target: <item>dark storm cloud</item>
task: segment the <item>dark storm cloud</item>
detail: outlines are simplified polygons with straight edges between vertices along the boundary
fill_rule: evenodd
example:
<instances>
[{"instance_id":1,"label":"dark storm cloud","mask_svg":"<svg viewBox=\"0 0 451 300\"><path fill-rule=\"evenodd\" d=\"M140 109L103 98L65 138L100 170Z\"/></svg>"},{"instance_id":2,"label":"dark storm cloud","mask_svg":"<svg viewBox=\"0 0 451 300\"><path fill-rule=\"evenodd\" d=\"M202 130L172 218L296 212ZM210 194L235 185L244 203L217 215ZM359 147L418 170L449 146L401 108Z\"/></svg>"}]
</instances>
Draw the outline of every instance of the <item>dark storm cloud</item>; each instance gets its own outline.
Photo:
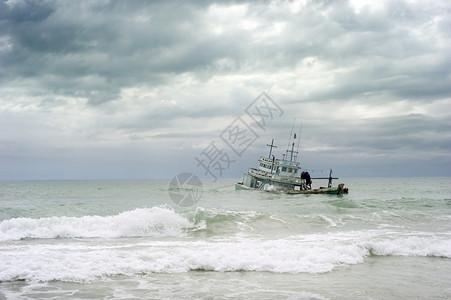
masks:
<instances>
[{"instance_id":1,"label":"dark storm cloud","mask_svg":"<svg viewBox=\"0 0 451 300\"><path fill-rule=\"evenodd\" d=\"M440 32L425 32L416 36L410 29L425 26L432 21L428 13L401 2L388 2L385 9L374 14L366 10L357 15L347 2L310 2L295 15L274 5L274 9L270 9L267 2L257 2L249 6L242 18L253 18L260 22L261 31L270 30L272 23L287 22L280 34L267 38L257 38L249 31L231 28L216 36L208 29L216 24L204 17L210 6L204 3L120 1L108 2L40 2L28 1L12 5L2 4L2 33L12 48L1 55L3 82L23 78L34 78L42 88L42 93L51 93L88 98L91 105L117 99L121 88L143 84L150 86L164 84L170 75L191 72L196 76L209 76L221 71L212 64L220 58L228 58L236 64L228 71L235 72L249 71L267 73L291 67L306 57L315 56L332 71L350 67L345 74L338 73L334 78L336 86L313 91L315 100L335 98L343 99L358 94L386 89L401 97L424 97L450 94L451 86L444 78L451 67L450 55L435 48L434 36L446 33L444 26L436 26Z\"/></svg>"},{"instance_id":2,"label":"dark storm cloud","mask_svg":"<svg viewBox=\"0 0 451 300\"><path fill-rule=\"evenodd\" d=\"M324 16L315 14L316 20L311 17L297 18L290 25L290 32L286 37L306 36L281 45L290 51L285 57L301 58L304 56L313 55L326 64L329 72L336 72L333 87L323 86L311 96L313 100L330 99L346 99L373 92L387 91L395 97L422 100L439 97L448 97L451 93L450 75L451 63L451 55L445 49L451 46L449 40L443 40L442 36L449 36L449 30L445 30L441 24L449 21L449 15L437 8L431 15L429 10L424 13L420 4L412 8L401 2L389 1L385 9L376 13L364 11L356 15L350 6L338 1L324 7L328 13ZM435 18L439 24L434 26ZM438 19L437 14L443 17Z\"/></svg>"},{"instance_id":3,"label":"dark storm cloud","mask_svg":"<svg viewBox=\"0 0 451 300\"><path fill-rule=\"evenodd\" d=\"M1 55L3 82L24 78L32 78L42 84L43 93L47 93L47 89L58 94L85 97L93 104L116 99L121 87L143 83L148 84L164 82L166 74L183 72L204 64L209 61L209 46L203 49L207 54L201 52L202 47L191 46L190 42L195 41L193 9L182 4L171 4L163 2L113 2L104 4L99 2L38 2L28 1L9 6L3 2L2 31L4 42L11 47L10 51L3 51Z\"/></svg>"}]
</instances>

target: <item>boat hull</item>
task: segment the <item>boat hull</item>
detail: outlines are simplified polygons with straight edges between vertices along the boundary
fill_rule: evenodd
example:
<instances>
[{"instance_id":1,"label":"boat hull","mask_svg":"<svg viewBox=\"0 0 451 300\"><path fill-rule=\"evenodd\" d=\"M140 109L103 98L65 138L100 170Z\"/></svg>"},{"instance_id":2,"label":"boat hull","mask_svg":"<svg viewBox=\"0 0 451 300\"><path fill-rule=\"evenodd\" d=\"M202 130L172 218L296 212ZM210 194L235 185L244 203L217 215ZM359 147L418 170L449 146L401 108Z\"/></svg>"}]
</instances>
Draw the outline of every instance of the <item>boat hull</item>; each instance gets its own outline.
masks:
<instances>
[{"instance_id":1,"label":"boat hull","mask_svg":"<svg viewBox=\"0 0 451 300\"><path fill-rule=\"evenodd\" d=\"M250 188L252 187L245 186L241 183L236 183L235 186L235 190L255 190L255 188Z\"/></svg>"},{"instance_id":2,"label":"boat hull","mask_svg":"<svg viewBox=\"0 0 451 300\"><path fill-rule=\"evenodd\" d=\"M336 195L343 194L343 192L341 188L337 187L335 188L325 188L321 189L301 190L293 190L285 191L285 193L290 194L325 194Z\"/></svg>"},{"instance_id":3,"label":"boat hull","mask_svg":"<svg viewBox=\"0 0 451 300\"><path fill-rule=\"evenodd\" d=\"M343 188L343 184L338 185L337 187L329 188L324 188L305 190L264 190L257 188L253 188L246 186L241 183L236 183L235 185L235 189L238 190L260 190L268 192L282 192L288 194L325 194L336 195L345 194L349 191L347 189Z\"/></svg>"}]
</instances>

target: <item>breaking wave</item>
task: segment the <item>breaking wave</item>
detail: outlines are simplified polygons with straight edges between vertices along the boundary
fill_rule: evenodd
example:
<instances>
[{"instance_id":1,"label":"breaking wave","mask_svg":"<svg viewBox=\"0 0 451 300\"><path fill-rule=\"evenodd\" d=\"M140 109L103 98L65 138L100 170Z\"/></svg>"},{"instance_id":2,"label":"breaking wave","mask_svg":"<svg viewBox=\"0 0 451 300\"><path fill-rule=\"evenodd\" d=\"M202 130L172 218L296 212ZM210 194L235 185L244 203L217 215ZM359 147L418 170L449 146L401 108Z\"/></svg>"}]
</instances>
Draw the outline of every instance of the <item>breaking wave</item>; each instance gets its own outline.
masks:
<instances>
[{"instance_id":1,"label":"breaking wave","mask_svg":"<svg viewBox=\"0 0 451 300\"><path fill-rule=\"evenodd\" d=\"M111 241L100 244L86 240L70 243L58 244L41 242L33 245L18 243L0 245L0 250L8 260L2 263L3 267L0 271L0 281L28 280L35 281L49 281L53 280L70 281L88 281L104 277L120 275L129 276L157 273L177 273L193 271L234 272L249 271L283 273L326 273L340 267L363 263L366 257L373 255L392 256L430 256L451 258L451 241L445 237L405 237L393 240L379 236L374 241L374 236L358 237L354 243L351 234L345 236L323 234L291 237L284 239L263 240L231 238L227 239L193 240L150 240L132 241L128 239Z\"/></svg>"},{"instance_id":2,"label":"breaking wave","mask_svg":"<svg viewBox=\"0 0 451 300\"><path fill-rule=\"evenodd\" d=\"M254 231L253 226L258 222L262 223L269 222L267 225L281 224L282 220L253 211L234 211L198 208L194 212L184 213L179 213L166 206L161 207L141 208L123 212L113 216L97 216L99 215L77 217L57 216L53 217L31 218L24 217L8 219L0 222L0 241L31 239L76 238L105 238L154 236L158 237L167 236L185 236L190 233L200 233L205 232L214 235L228 234L243 231Z\"/></svg>"},{"instance_id":3,"label":"breaking wave","mask_svg":"<svg viewBox=\"0 0 451 300\"><path fill-rule=\"evenodd\" d=\"M58 217L38 218L14 218L0 222L0 281L28 280L33 281L89 281L104 277L120 275L131 276L155 273L176 273L194 271L235 272L316 273L330 272L338 268L363 263L368 256L407 256L451 258L451 232L437 233L384 229L325 231L314 234L296 234L298 227L288 236L281 236L277 229L272 235L267 232L277 227L284 228L299 225L293 224L301 219L250 211L235 211L199 208L195 211L179 213L167 206L136 209L109 216ZM329 228L334 229L341 226L340 219L333 219L326 215L316 215L318 219ZM255 231L266 235L239 234L243 231L247 233ZM91 238L107 238L100 242ZM54 241L59 238L70 239L66 241ZM29 239L43 239L38 241L21 241Z\"/></svg>"},{"instance_id":4,"label":"breaking wave","mask_svg":"<svg viewBox=\"0 0 451 300\"><path fill-rule=\"evenodd\" d=\"M30 239L72 238L117 237L156 236L177 236L183 234L192 224L184 217L178 214L168 207L154 207L152 208L141 208L130 211L126 211L114 216L53 217L39 218L16 218L5 220L0 223L0 241Z\"/></svg>"}]
</instances>

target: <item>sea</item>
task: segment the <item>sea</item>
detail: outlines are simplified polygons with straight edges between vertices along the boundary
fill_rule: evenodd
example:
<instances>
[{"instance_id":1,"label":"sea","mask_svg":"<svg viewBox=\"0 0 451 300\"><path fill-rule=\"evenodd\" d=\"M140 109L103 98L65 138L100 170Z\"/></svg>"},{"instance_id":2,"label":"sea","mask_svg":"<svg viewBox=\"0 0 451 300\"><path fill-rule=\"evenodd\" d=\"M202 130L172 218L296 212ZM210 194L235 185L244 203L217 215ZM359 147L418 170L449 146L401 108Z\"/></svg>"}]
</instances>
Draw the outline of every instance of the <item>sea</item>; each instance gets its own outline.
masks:
<instances>
[{"instance_id":1,"label":"sea","mask_svg":"<svg viewBox=\"0 0 451 300\"><path fill-rule=\"evenodd\" d=\"M233 186L237 179L202 180L202 193L191 206L180 206L173 202L168 191L171 180L106 180L0 181L0 299L451 299L451 178L342 178L333 184L344 183L349 189L349 195L291 195L261 191L236 191Z\"/></svg>"}]
</instances>

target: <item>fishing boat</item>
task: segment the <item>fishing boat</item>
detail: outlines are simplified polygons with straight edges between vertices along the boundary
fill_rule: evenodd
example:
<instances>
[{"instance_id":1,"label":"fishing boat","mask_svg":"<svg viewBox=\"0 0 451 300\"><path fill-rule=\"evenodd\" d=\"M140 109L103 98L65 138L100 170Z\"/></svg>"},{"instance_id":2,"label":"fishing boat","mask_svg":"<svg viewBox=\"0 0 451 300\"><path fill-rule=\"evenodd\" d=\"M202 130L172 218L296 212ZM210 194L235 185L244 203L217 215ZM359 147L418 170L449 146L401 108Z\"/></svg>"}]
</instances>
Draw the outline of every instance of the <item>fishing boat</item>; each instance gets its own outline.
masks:
<instances>
[{"instance_id":1,"label":"fishing boat","mask_svg":"<svg viewBox=\"0 0 451 300\"><path fill-rule=\"evenodd\" d=\"M249 168L243 177L242 181L235 184L235 190L262 190L272 192L284 192L290 194L332 194L337 195L349 193L342 183L335 187L332 187L332 180L337 178L332 177L332 169L330 169L329 177L320 177L312 178L308 172L304 171L298 176L300 169L301 171L300 163L296 161L298 151L294 151L296 136L295 132L293 139L289 139L289 146L291 143L291 150L288 146L285 154L281 160L272 155L272 149L278 147L274 145L274 138L271 143L266 145L270 147L269 157L260 157L258 168ZM324 180L328 180L327 187L312 188L312 179Z\"/></svg>"}]
</instances>

